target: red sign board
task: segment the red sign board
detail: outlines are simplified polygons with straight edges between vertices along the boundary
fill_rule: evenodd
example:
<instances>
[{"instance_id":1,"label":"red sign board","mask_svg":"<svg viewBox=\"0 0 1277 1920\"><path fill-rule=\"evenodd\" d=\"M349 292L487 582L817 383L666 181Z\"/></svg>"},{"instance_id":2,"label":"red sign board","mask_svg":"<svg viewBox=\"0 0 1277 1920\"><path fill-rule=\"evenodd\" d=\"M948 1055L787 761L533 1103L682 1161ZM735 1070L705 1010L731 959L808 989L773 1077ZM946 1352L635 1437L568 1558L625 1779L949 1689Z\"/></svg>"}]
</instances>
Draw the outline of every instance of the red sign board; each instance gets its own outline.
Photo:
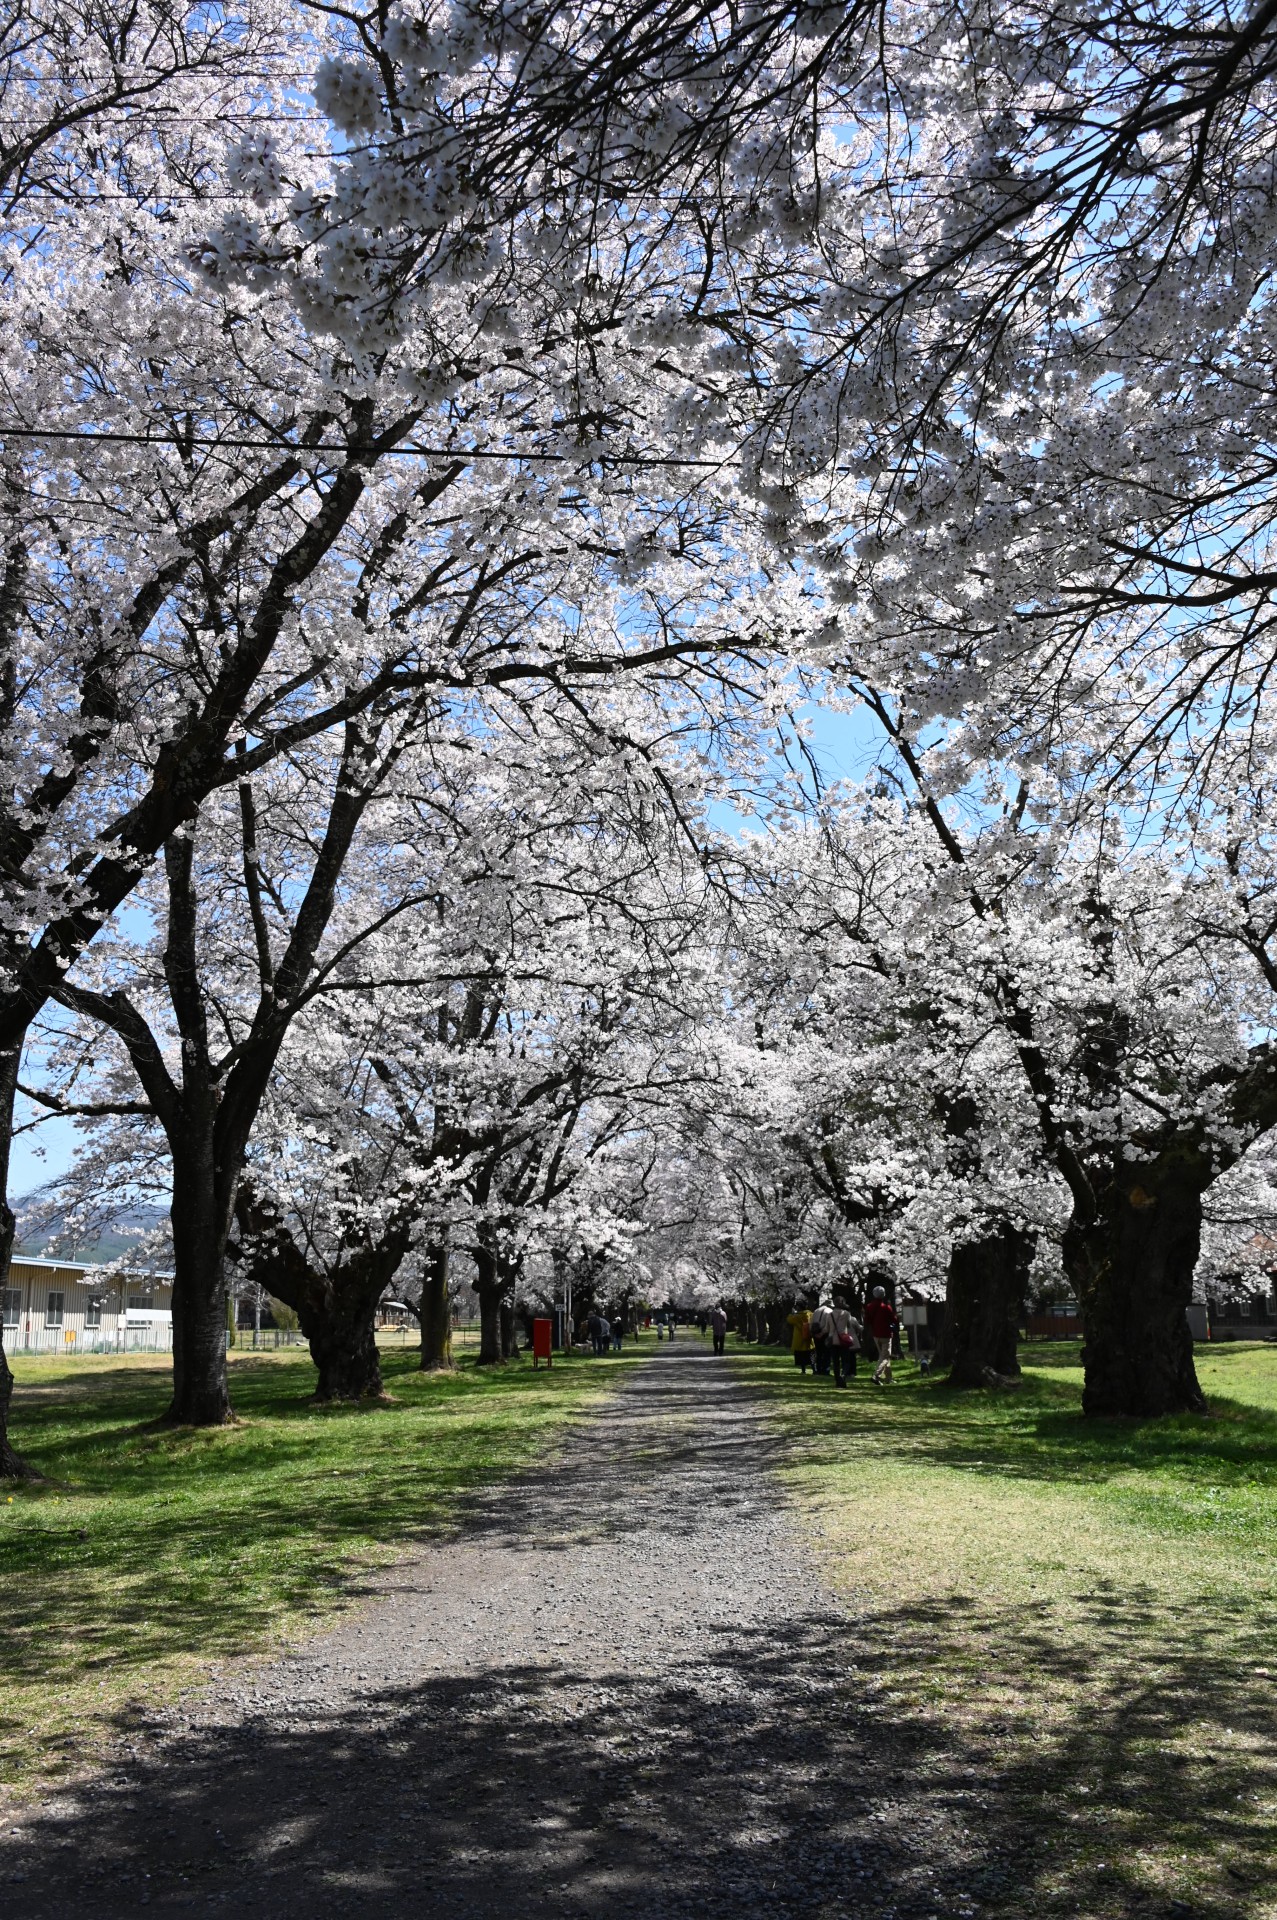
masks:
<instances>
[{"instance_id":1,"label":"red sign board","mask_svg":"<svg viewBox=\"0 0 1277 1920\"><path fill-rule=\"evenodd\" d=\"M550 1318L535 1318L532 1323L534 1366L544 1359L548 1365L552 1365L552 1340L553 1324Z\"/></svg>"}]
</instances>

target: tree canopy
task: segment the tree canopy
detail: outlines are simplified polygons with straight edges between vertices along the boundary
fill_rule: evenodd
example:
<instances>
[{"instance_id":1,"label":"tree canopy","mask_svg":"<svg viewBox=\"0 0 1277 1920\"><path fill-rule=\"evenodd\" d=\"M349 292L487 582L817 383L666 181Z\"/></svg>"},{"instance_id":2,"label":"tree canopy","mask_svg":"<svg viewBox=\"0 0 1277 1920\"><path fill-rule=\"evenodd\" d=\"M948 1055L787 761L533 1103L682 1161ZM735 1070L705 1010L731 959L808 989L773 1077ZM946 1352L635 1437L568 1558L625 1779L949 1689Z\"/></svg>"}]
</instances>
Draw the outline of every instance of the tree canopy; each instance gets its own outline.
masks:
<instances>
[{"instance_id":1,"label":"tree canopy","mask_svg":"<svg viewBox=\"0 0 1277 1920\"><path fill-rule=\"evenodd\" d=\"M476 1283L490 1361L508 1348L517 1304L551 1299L571 1262L605 1291L775 1302L876 1276L950 1298L950 1326L1009 1324L1028 1290L1068 1284L1084 1314L1090 1411L1152 1413L1200 1405L1185 1315L1216 1183L1259 1197L1275 1103L1270 508L1277 8L1119 4L582 5L152 5L115 22L94 6L23 5L0 35L0 713L0 1086L4 1145L40 1111L77 1115L87 1137L72 1208L150 1183L173 1207L175 1419L224 1419L226 1291L251 1274L296 1303L332 1391L375 1391L371 1317L382 1294ZM838 715L865 764L830 771L812 732L814 709Z\"/></svg>"}]
</instances>

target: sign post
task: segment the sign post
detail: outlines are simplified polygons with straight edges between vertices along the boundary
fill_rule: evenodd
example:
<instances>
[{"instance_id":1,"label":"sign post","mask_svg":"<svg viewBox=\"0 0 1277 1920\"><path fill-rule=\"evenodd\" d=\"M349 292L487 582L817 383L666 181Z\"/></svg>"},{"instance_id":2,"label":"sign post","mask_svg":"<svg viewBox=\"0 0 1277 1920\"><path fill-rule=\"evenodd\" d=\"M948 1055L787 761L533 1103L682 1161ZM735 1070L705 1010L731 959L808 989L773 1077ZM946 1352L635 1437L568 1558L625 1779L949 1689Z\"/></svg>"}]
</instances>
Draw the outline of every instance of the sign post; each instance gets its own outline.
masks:
<instances>
[{"instance_id":1,"label":"sign post","mask_svg":"<svg viewBox=\"0 0 1277 1920\"><path fill-rule=\"evenodd\" d=\"M534 1369L538 1368L543 1358L547 1367L552 1367L552 1345L553 1323L550 1318L539 1317L534 1319L532 1324Z\"/></svg>"},{"instance_id":2,"label":"sign post","mask_svg":"<svg viewBox=\"0 0 1277 1920\"><path fill-rule=\"evenodd\" d=\"M920 1356L920 1329L928 1325L928 1307L925 1301L904 1301L901 1308L901 1320L904 1327L912 1332L912 1344L915 1358Z\"/></svg>"}]
</instances>

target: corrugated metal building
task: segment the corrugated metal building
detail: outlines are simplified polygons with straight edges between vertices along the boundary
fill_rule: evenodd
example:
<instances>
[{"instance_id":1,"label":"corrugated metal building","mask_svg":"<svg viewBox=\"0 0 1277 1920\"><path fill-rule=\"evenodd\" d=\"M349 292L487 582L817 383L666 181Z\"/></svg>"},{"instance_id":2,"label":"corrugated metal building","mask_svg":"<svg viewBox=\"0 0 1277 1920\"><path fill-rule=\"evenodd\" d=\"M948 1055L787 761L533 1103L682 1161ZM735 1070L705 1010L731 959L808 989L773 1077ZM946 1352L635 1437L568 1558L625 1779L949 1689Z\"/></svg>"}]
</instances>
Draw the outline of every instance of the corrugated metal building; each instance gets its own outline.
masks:
<instances>
[{"instance_id":1,"label":"corrugated metal building","mask_svg":"<svg viewBox=\"0 0 1277 1920\"><path fill-rule=\"evenodd\" d=\"M171 1276L128 1274L93 1265L29 1256L14 1257L2 1302L5 1347L12 1352L167 1350L172 1345Z\"/></svg>"}]
</instances>

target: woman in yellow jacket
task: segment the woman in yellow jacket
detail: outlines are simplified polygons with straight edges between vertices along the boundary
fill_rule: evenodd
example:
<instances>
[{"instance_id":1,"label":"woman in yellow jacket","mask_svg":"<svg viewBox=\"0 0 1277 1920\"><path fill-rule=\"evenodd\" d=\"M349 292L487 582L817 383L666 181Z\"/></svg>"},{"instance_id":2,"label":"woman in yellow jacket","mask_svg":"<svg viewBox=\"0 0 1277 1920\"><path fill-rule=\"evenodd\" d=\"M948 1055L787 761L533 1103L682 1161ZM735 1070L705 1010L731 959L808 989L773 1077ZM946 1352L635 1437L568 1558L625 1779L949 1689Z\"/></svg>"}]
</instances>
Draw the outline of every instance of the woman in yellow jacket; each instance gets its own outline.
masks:
<instances>
[{"instance_id":1,"label":"woman in yellow jacket","mask_svg":"<svg viewBox=\"0 0 1277 1920\"><path fill-rule=\"evenodd\" d=\"M813 1353L813 1338L811 1330L811 1315L806 1307L800 1304L786 1318L792 1334L791 1342L794 1361L805 1376Z\"/></svg>"}]
</instances>

